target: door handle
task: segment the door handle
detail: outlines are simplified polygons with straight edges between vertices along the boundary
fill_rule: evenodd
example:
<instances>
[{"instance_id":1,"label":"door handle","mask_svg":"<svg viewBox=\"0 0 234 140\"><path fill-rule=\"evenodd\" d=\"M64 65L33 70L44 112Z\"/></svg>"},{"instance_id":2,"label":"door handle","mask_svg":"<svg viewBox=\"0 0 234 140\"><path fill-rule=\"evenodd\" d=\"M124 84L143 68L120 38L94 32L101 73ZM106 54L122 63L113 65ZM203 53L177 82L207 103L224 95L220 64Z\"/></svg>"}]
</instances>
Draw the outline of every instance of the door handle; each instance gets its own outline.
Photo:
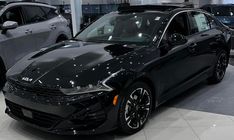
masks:
<instances>
[{"instance_id":1,"label":"door handle","mask_svg":"<svg viewBox=\"0 0 234 140\"><path fill-rule=\"evenodd\" d=\"M196 51L197 43L193 43L189 45L188 48L189 52L194 54Z\"/></svg>"},{"instance_id":2,"label":"door handle","mask_svg":"<svg viewBox=\"0 0 234 140\"><path fill-rule=\"evenodd\" d=\"M53 30L57 29L56 28L56 25L51 25L50 29L51 28Z\"/></svg>"},{"instance_id":3,"label":"door handle","mask_svg":"<svg viewBox=\"0 0 234 140\"><path fill-rule=\"evenodd\" d=\"M27 29L25 32L25 34L32 34L32 30Z\"/></svg>"},{"instance_id":4,"label":"door handle","mask_svg":"<svg viewBox=\"0 0 234 140\"><path fill-rule=\"evenodd\" d=\"M216 35L215 38L216 41L221 41L222 40L222 36L220 35Z\"/></svg>"},{"instance_id":5,"label":"door handle","mask_svg":"<svg viewBox=\"0 0 234 140\"><path fill-rule=\"evenodd\" d=\"M209 34L201 34L201 37L205 37L210 35Z\"/></svg>"},{"instance_id":6,"label":"door handle","mask_svg":"<svg viewBox=\"0 0 234 140\"><path fill-rule=\"evenodd\" d=\"M197 43L193 43L189 45L189 48L195 48L197 45Z\"/></svg>"}]
</instances>

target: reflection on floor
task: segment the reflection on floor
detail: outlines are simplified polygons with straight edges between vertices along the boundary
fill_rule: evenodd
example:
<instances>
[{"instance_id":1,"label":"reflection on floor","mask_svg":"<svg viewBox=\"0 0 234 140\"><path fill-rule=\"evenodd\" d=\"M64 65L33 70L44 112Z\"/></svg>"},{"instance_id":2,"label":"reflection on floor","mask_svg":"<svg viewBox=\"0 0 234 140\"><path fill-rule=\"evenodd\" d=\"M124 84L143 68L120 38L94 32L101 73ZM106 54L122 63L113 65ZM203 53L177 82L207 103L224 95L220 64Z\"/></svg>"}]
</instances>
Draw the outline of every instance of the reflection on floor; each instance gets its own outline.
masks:
<instances>
[{"instance_id":1,"label":"reflection on floor","mask_svg":"<svg viewBox=\"0 0 234 140\"><path fill-rule=\"evenodd\" d=\"M202 83L192 89L170 101L153 113L151 118L143 130L136 134L131 136L123 136L115 132L110 133L97 136L59 136L46 133L22 124L15 121L3 113L5 108L3 96L0 94L0 140L11 140L15 139L20 140L67 140L65 139L74 140L123 140L192 140L234 140L234 93L234 66L229 66L226 77L222 83L217 85L206 85L206 83Z\"/></svg>"}]
</instances>

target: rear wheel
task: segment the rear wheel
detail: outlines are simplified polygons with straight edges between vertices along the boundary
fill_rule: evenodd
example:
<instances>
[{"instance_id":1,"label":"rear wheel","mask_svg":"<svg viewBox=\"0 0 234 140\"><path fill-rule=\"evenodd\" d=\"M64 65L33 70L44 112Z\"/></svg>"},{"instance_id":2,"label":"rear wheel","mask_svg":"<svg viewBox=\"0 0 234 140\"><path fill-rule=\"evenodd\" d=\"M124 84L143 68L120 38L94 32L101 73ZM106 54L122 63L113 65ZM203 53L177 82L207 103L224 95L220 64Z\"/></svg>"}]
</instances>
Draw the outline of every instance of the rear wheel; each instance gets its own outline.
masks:
<instances>
[{"instance_id":1,"label":"rear wheel","mask_svg":"<svg viewBox=\"0 0 234 140\"><path fill-rule=\"evenodd\" d=\"M214 84L218 83L222 81L225 75L228 64L229 59L227 51L223 50L218 54L218 58L215 66L215 70L214 70L213 74L208 80L209 83Z\"/></svg>"},{"instance_id":2,"label":"rear wheel","mask_svg":"<svg viewBox=\"0 0 234 140\"><path fill-rule=\"evenodd\" d=\"M152 94L150 89L147 85L147 84L140 82L136 82L138 83L135 83L128 88L125 93L125 96L122 101L120 107L119 116L120 126L120 130L126 134L132 134L137 132L142 129L148 120L150 113L151 115L152 105Z\"/></svg>"},{"instance_id":3,"label":"rear wheel","mask_svg":"<svg viewBox=\"0 0 234 140\"><path fill-rule=\"evenodd\" d=\"M6 69L2 60L0 58L0 90L2 90L6 82Z\"/></svg>"}]
</instances>

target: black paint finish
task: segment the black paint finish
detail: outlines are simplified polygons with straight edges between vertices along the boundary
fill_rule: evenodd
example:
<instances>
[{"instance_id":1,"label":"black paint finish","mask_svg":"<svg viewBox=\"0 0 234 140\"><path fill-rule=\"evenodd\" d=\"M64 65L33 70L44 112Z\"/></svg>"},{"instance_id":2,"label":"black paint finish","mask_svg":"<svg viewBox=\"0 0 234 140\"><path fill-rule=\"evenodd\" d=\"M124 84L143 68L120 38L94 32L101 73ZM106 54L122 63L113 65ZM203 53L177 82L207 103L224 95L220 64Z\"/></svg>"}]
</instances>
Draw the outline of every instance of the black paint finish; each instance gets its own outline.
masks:
<instances>
[{"instance_id":1,"label":"black paint finish","mask_svg":"<svg viewBox=\"0 0 234 140\"><path fill-rule=\"evenodd\" d=\"M154 40L147 45L141 45L114 43L108 43L86 42L72 40L60 43L41 51L30 54L20 61L8 71L7 76L8 81L4 89L4 93L7 106L6 113L15 119L23 121L38 128L52 133L69 135L86 134L94 134L106 132L118 128L118 114L119 104L115 107L112 103L115 95L119 95L119 103L124 94L124 89L135 81L140 80L145 82L152 88L155 106L156 107L171 98L204 80L208 78L212 75L217 58L217 54L221 48L230 52L230 38L231 34L227 28L221 25L206 31L186 37L186 43L167 48L161 43L162 36L170 20L175 15L181 12L190 12L194 9L178 9L170 12L165 12L165 16L155 34ZM87 93L73 94L65 93L65 90L76 89L87 87L87 91L98 85L105 86L105 90L91 91Z\"/></svg>"}]
</instances>

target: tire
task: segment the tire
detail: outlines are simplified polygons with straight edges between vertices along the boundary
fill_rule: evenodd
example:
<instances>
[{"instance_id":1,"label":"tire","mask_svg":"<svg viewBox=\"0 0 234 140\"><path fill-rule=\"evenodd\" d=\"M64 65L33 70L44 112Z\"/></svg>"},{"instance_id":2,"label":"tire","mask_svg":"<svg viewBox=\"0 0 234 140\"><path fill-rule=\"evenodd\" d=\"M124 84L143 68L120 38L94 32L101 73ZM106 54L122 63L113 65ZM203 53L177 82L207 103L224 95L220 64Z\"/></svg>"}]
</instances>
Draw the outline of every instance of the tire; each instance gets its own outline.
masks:
<instances>
[{"instance_id":1,"label":"tire","mask_svg":"<svg viewBox=\"0 0 234 140\"><path fill-rule=\"evenodd\" d=\"M6 82L6 69L2 60L0 58L0 92L2 90Z\"/></svg>"},{"instance_id":2,"label":"tire","mask_svg":"<svg viewBox=\"0 0 234 140\"><path fill-rule=\"evenodd\" d=\"M208 77L208 82L211 84L215 84L220 83L223 79L225 75L229 60L229 57L227 51L223 50L221 50L218 55L217 57L218 57L215 67L213 74L209 79Z\"/></svg>"},{"instance_id":3,"label":"tire","mask_svg":"<svg viewBox=\"0 0 234 140\"><path fill-rule=\"evenodd\" d=\"M64 35L61 35L57 38L56 43L58 43L69 39Z\"/></svg>"},{"instance_id":4,"label":"tire","mask_svg":"<svg viewBox=\"0 0 234 140\"><path fill-rule=\"evenodd\" d=\"M151 90L147 84L140 82L136 82L126 89L124 93L124 96L120 105L119 114L119 128L121 132L128 135L133 134L141 130L147 122L152 110L152 94Z\"/></svg>"}]
</instances>

